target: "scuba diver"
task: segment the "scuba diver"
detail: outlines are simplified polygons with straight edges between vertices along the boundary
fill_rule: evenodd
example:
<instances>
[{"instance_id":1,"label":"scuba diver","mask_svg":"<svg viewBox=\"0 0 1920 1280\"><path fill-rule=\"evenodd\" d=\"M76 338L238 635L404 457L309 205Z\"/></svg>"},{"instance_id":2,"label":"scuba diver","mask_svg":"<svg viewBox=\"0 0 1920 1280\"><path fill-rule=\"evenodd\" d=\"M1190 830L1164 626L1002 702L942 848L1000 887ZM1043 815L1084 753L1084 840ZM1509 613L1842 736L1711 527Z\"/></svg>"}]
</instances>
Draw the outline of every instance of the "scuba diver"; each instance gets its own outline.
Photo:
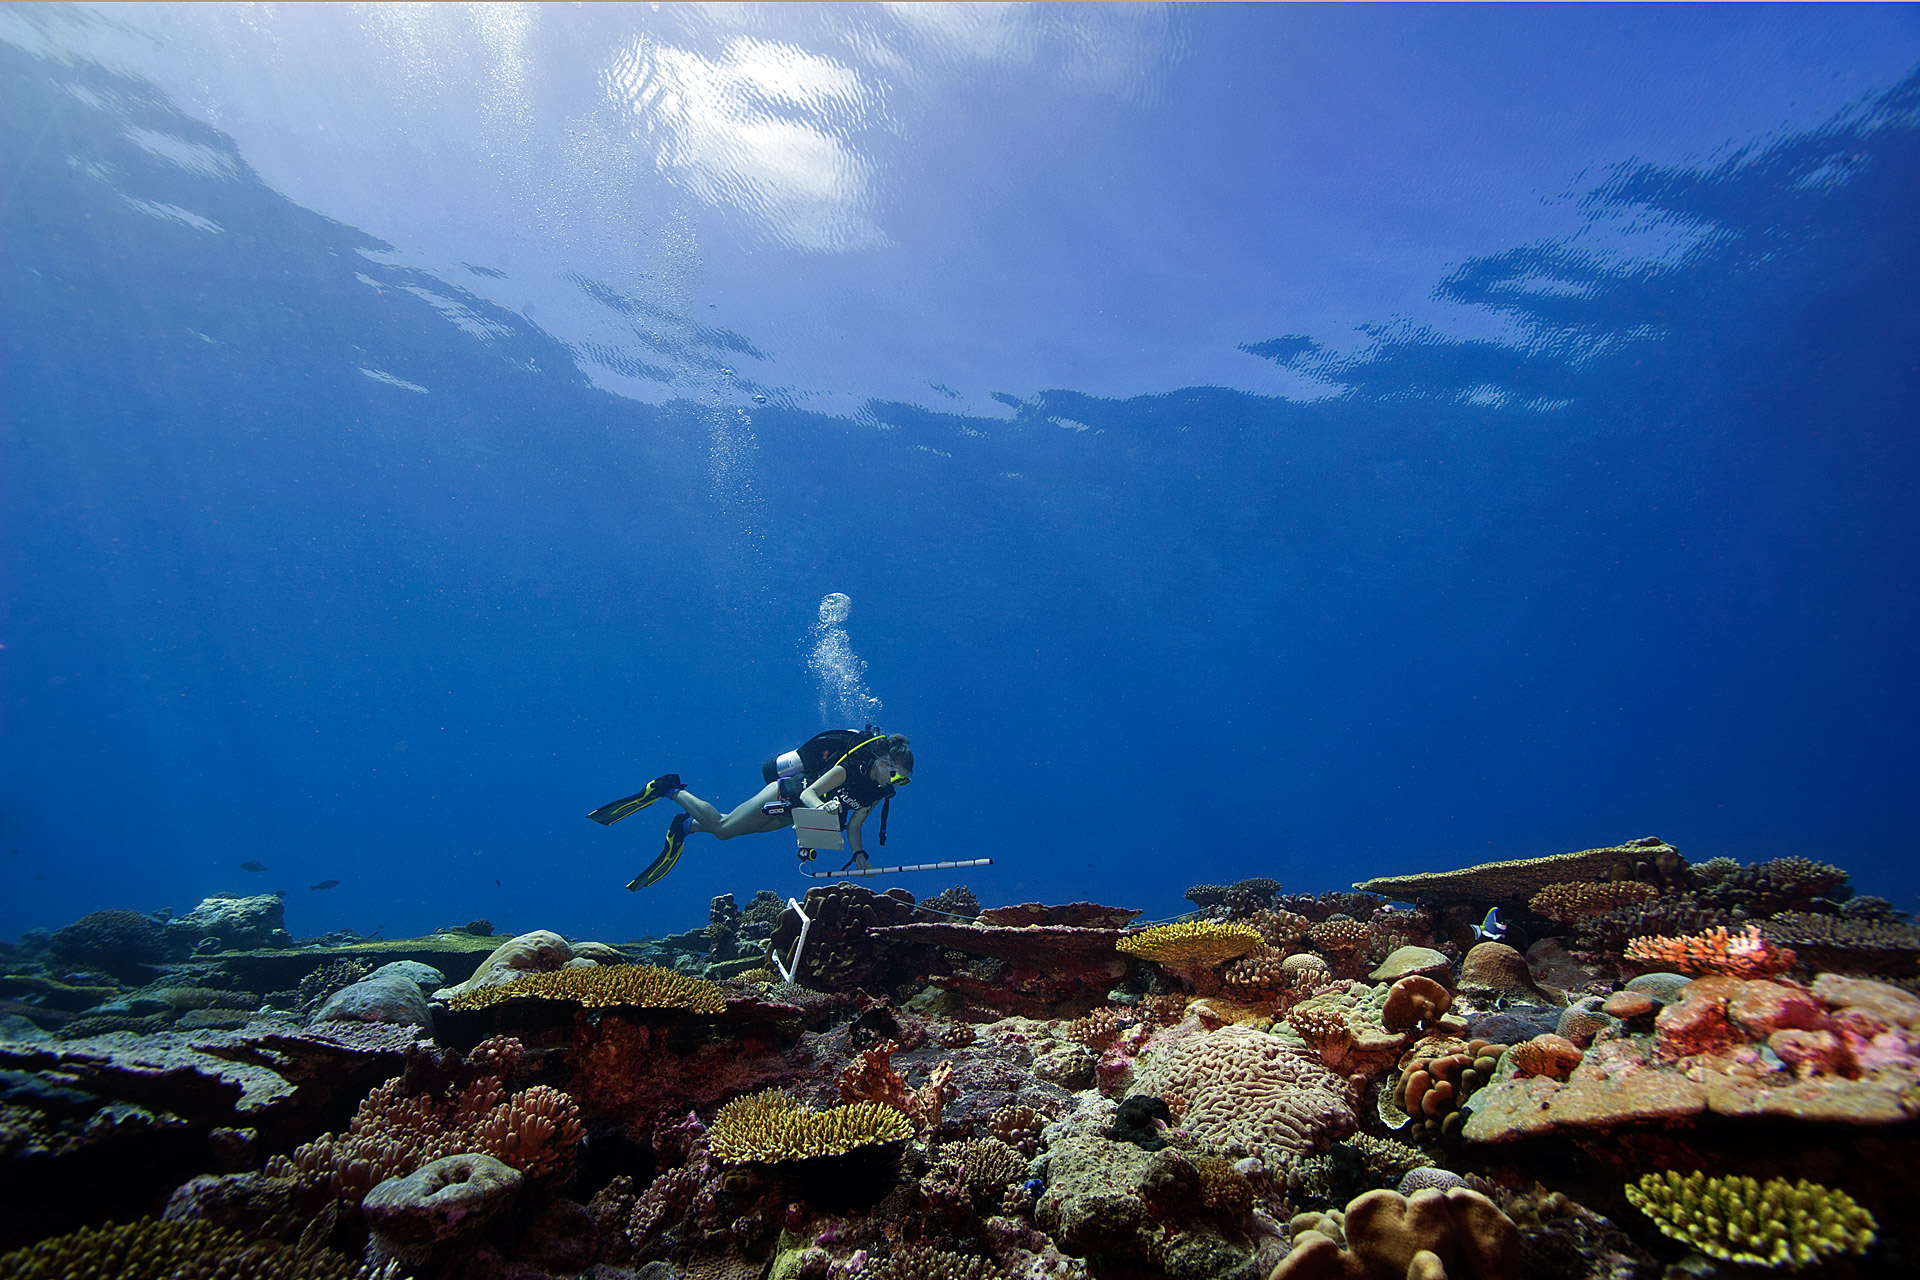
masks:
<instances>
[{"instance_id":1,"label":"scuba diver","mask_svg":"<svg viewBox=\"0 0 1920 1280\"><path fill-rule=\"evenodd\" d=\"M673 869L689 835L704 832L721 840L793 826L792 810L796 804L838 813L852 853L847 866L870 870L861 835L866 817L876 804L882 808L878 843L885 844L887 814L894 791L910 782L915 760L907 738L868 725L862 730L838 729L822 732L797 748L763 763L764 788L724 816L715 806L687 790L676 773L654 778L641 793L609 803L587 816L608 826L662 799L670 799L684 811L672 820L661 855L626 886L633 891L655 884ZM800 856L812 860L815 851L805 848Z\"/></svg>"}]
</instances>

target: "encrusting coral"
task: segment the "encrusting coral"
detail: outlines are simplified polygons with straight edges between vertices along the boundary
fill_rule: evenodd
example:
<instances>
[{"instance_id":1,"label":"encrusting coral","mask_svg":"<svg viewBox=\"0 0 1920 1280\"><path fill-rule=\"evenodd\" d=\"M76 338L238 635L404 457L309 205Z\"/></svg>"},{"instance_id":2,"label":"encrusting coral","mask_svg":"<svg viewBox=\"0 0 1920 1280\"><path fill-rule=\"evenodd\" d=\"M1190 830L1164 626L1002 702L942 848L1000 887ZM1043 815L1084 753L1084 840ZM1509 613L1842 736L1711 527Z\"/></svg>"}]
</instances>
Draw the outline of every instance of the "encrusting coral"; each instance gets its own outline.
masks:
<instances>
[{"instance_id":1,"label":"encrusting coral","mask_svg":"<svg viewBox=\"0 0 1920 1280\"><path fill-rule=\"evenodd\" d=\"M400 1274L397 1264L362 1265L309 1239L294 1247L271 1241L251 1241L239 1232L203 1223L143 1219L129 1223L82 1229L0 1256L0 1274L11 1280L224 1280L392 1280Z\"/></svg>"},{"instance_id":2,"label":"encrusting coral","mask_svg":"<svg viewBox=\"0 0 1920 1280\"><path fill-rule=\"evenodd\" d=\"M1626 961L1685 974L1717 974L1749 978L1769 977L1791 969L1797 958L1791 949L1775 946L1762 935L1758 925L1750 925L1739 934L1731 934L1722 926L1694 936L1634 938L1623 953Z\"/></svg>"},{"instance_id":3,"label":"encrusting coral","mask_svg":"<svg viewBox=\"0 0 1920 1280\"><path fill-rule=\"evenodd\" d=\"M913 1126L901 1111L879 1103L860 1102L819 1111L808 1110L784 1090L770 1089L729 1102L720 1109L708 1134L713 1154L724 1162L771 1164L845 1154L858 1148L908 1140L913 1136Z\"/></svg>"},{"instance_id":4,"label":"encrusting coral","mask_svg":"<svg viewBox=\"0 0 1920 1280\"><path fill-rule=\"evenodd\" d=\"M451 1009L476 1009L519 998L573 1001L592 1008L621 1006L681 1009L700 1014L717 1014L725 1009L725 997L718 984L655 966L622 964L562 968L521 977L502 984L462 991L448 999Z\"/></svg>"},{"instance_id":5,"label":"encrusting coral","mask_svg":"<svg viewBox=\"0 0 1920 1280\"><path fill-rule=\"evenodd\" d=\"M1683 1173L1649 1173L1625 1188L1625 1197L1665 1234L1721 1261L1762 1266L1802 1268L1841 1253L1863 1254L1875 1241L1877 1225L1873 1216L1842 1191L1801 1180L1772 1179L1762 1183L1751 1177L1708 1177L1702 1172Z\"/></svg>"}]
</instances>

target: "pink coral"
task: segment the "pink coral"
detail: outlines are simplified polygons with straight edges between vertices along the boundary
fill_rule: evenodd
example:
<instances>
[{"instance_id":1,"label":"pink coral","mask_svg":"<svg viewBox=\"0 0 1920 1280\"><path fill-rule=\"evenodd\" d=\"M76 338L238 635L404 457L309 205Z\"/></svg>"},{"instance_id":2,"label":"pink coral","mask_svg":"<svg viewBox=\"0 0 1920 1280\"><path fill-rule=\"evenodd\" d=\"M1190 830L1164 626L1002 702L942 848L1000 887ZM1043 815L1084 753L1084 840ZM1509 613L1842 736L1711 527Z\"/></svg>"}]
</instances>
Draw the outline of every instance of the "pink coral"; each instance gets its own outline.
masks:
<instances>
[{"instance_id":1,"label":"pink coral","mask_svg":"<svg viewBox=\"0 0 1920 1280\"><path fill-rule=\"evenodd\" d=\"M1739 934L1732 934L1723 926L1699 934L1677 937L1643 937L1633 939L1626 948L1625 959L1637 964L1649 965L1689 974L1718 974L1759 979L1781 973L1792 967L1797 958L1791 949L1777 946L1766 940L1757 924L1751 924Z\"/></svg>"}]
</instances>

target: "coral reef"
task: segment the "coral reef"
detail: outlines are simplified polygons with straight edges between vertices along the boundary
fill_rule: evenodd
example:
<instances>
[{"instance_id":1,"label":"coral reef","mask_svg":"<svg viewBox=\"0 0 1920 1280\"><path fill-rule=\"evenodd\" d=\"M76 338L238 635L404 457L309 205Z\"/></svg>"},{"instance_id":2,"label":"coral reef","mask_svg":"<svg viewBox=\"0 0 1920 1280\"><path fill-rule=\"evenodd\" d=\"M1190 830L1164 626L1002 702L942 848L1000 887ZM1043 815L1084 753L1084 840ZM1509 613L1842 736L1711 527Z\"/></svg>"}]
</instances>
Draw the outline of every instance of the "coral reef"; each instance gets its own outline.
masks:
<instances>
[{"instance_id":1,"label":"coral reef","mask_svg":"<svg viewBox=\"0 0 1920 1280\"><path fill-rule=\"evenodd\" d=\"M1803 1268L1840 1253L1864 1254L1876 1238L1874 1217L1841 1191L1800 1180L1771 1179L1762 1183L1750 1177L1710 1177L1698 1172L1685 1175L1670 1171L1645 1175L1625 1189L1626 1198L1668 1236L1722 1261L1762 1266Z\"/></svg>"},{"instance_id":2,"label":"coral reef","mask_svg":"<svg viewBox=\"0 0 1920 1280\"><path fill-rule=\"evenodd\" d=\"M1839 869L1805 859L1689 864L1668 844L1653 840L1360 885L1357 892L1287 894L1269 877L1191 889L1197 918L1133 930L1138 911L1086 902L985 907L963 886L927 900L840 882L813 888L798 984L770 970L794 958L800 918L773 892L714 896L690 928L617 946L472 925L417 940L318 939L234 949L272 910L218 897L169 938L160 916L111 912L0 952L0 1204L0 1248L8 1274L146 1274L180 1274L500 1280L1397 1280L1470 1277L1647 1280L1690 1247L1679 1267L1840 1264L1866 1280L1906 1273L1920 1242L1900 1208L1920 1192L1920 996L1900 986L1920 980L1920 930L1884 900L1854 893ZM1472 934L1489 905L1510 918L1503 942Z\"/></svg>"}]
</instances>

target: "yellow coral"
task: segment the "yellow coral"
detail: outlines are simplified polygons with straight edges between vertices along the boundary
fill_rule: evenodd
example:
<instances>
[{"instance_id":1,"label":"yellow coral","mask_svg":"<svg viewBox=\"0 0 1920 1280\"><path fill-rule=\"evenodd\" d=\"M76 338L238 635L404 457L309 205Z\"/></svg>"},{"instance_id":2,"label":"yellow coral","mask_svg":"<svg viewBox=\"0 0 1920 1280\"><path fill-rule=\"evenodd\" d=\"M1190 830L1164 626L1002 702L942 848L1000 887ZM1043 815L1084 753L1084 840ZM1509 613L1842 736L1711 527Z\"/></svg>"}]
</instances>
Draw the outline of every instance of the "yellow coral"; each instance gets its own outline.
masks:
<instances>
[{"instance_id":1,"label":"yellow coral","mask_svg":"<svg viewBox=\"0 0 1920 1280\"><path fill-rule=\"evenodd\" d=\"M1668 1236L1722 1261L1773 1267L1804 1267L1839 1252L1862 1254L1875 1242L1876 1223L1872 1215L1842 1191L1801 1180L1772 1179L1762 1184L1749 1176L1709 1177L1698 1171L1683 1175L1672 1172L1648 1174L1624 1189L1627 1199Z\"/></svg>"},{"instance_id":2,"label":"yellow coral","mask_svg":"<svg viewBox=\"0 0 1920 1280\"><path fill-rule=\"evenodd\" d=\"M1115 945L1119 951L1177 969L1209 967L1244 955L1263 946L1263 939L1255 929L1245 924L1204 921L1185 921L1178 923L1148 928L1122 938Z\"/></svg>"},{"instance_id":3,"label":"yellow coral","mask_svg":"<svg viewBox=\"0 0 1920 1280\"><path fill-rule=\"evenodd\" d=\"M398 1274L397 1262L380 1267L362 1266L316 1243L296 1247L251 1241L238 1232L204 1223L149 1219L79 1230L0 1256L0 1274L15 1280L66 1280L70 1277L110 1276L120 1280L197 1280L202 1277L243 1275L253 1280L385 1280Z\"/></svg>"},{"instance_id":4,"label":"yellow coral","mask_svg":"<svg viewBox=\"0 0 1920 1280\"><path fill-rule=\"evenodd\" d=\"M724 994L718 984L659 967L642 965L596 965L588 967L570 967L529 975L501 985L483 987L456 995L448 1002L453 1009L474 1009L521 997L574 1001L589 1007L630 1006L676 1008L702 1014L716 1014L725 1010Z\"/></svg>"},{"instance_id":5,"label":"yellow coral","mask_svg":"<svg viewBox=\"0 0 1920 1280\"><path fill-rule=\"evenodd\" d=\"M844 1154L857 1148L909 1139L914 1132L911 1123L901 1112L879 1103L859 1102L818 1112L807 1109L783 1090L770 1089L729 1102L719 1110L708 1134L712 1152L726 1163L776 1163Z\"/></svg>"}]
</instances>

